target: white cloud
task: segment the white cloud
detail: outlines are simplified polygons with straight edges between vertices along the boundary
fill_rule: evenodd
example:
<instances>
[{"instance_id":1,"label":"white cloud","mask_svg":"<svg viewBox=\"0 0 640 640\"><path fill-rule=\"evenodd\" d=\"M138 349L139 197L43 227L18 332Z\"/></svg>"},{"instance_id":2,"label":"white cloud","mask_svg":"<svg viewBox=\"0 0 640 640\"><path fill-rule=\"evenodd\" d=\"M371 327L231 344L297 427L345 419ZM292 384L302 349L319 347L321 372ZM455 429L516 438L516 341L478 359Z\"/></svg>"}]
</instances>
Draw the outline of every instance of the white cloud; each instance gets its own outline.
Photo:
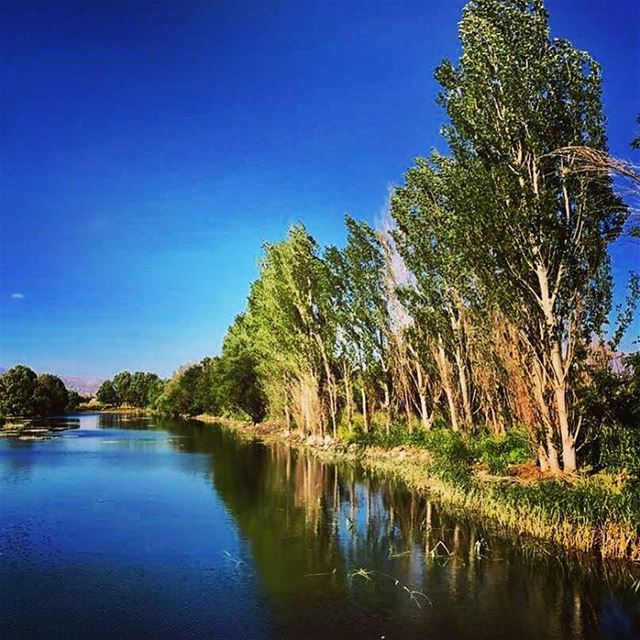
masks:
<instances>
[{"instance_id":1,"label":"white cloud","mask_svg":"<svg viewBox=\"0 0 640 640\"><path fill-rule=\"evenodd\" d=\"M26 297L25 294L24 294L20 292L15 292L10 294L10 298L15 299L23 299Z\"/></svg>"}]
</instances>

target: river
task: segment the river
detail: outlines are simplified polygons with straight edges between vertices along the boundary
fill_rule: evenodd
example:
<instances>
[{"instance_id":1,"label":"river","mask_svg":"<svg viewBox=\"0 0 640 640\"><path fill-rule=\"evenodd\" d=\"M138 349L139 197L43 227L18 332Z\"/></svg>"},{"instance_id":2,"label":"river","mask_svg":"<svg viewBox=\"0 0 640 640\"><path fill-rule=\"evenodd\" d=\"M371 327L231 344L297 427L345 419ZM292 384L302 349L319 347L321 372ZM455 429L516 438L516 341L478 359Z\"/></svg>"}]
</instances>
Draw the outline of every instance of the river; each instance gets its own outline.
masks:
<instances>
[{"instance_id":1,"label":"river","mask_svg":"<svg viewBox=\"0 0 640 640\"><path fill-rule=\"evenodd\" d=\"M10 639L154 639L284 640L289 639L452 640L640 638L640 592L631 588L626 567L605 568L586 558L565 558L539 545L493 535L482 526L382 478L372 477L353 467L332 465L284 446L248 442L223 427L184 421L87 414L65 418L74 428L44 440L0 439L0 637Z\"/></svg>"}]
</instances>

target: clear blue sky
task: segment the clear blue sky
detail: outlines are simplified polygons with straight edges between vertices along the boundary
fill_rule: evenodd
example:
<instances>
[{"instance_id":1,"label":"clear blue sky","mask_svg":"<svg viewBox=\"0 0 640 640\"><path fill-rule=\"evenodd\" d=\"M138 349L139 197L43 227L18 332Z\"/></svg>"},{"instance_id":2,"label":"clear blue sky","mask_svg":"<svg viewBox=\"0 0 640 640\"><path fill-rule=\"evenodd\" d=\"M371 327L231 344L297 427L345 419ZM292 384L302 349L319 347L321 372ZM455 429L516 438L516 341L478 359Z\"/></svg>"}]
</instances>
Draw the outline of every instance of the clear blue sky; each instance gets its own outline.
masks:
<instances>
[{"instance_id":1,"label":"clear blue sky","mask_svg":"<svg viewBox=\"0 0 640 640\"><path fill-rule=\"evenodd\" d=\"M390 184L397 183L416 156L444 146L437 133L445 115L435 104L434 68L442 58L458 56L457 26L463 2L453 0L328 2L306 0L279 2L137 0L74 2L20 0L1 3L1 90L0 365L20 363L66 375L109 376L122 368L154 370L166 376L180 364L218 351L227 325L242 308L263 242L281 239L290 223L301 219L321 242L343 243L343 213L373 221L384 207ZM553 32L590 51L604 66L604 96L612 153L628 158L640 101L640 4L635 0L548 0ZM638 259L638 245L616 246L614 262L618 282Z\"/></svg>"}]
</instances>

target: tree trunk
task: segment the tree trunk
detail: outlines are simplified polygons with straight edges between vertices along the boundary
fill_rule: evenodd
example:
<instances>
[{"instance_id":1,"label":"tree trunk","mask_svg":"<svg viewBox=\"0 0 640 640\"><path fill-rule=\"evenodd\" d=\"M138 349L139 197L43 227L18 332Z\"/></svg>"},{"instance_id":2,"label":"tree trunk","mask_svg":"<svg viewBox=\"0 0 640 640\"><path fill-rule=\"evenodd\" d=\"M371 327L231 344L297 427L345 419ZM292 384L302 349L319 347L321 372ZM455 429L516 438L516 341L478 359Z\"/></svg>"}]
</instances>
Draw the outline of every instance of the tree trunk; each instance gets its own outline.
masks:
<instances>
[{"instance_id":1,"label":"tree trunk","mask_svg":"<svg viewBox=\"0 0 640 640\"><path fill-rule=\"evenodd\" d=\"M420 404L421 423L426 430L431 429L432 425L431 421L427 407L427 400L425 392L420 392L419 396Z\"/></svg>"},{"instance_id":2,"label":"tree trunk","mask_svg":"<svg viewBox=\"0 0 640 640\"><path fill-rule=\"evenodd\" d=\"M367 402L366 393L364 385L361 390L362 405L363 427L366 434L369 430L368 418L367 407Z\"/></svg>"},{"instance_id":3,"label":"tree trunk","mask_svg":"<svg viewBox=\"0 0 640 640\"><path fill-rule=\"evenodd\" d=\"M386 416L386 432L389 436L391 427L390 396L389 384L385 379L384 383L384 404Z\"/></svg>"},{"instance_id":4,"label":"tree trunk","mask_svg":"<svg viewBox=\"0 0 640 640\"><path fill-rule=\"evenodd\" d=\"M289 433L291 429L291 420L289 404L289 391L287 387L286 380L284 386L285 392L285 400L284 405L285 419L286 429Z\"/></svg>"},{"instance_id":5,"label":"tree trunk","mask_svg":"<svg viewBox=\"0 0 640 640\"><path fill-rule=\"evenodd\" d=\"M561 470L560 465L557 449L553 441L553 435L550 427L547 431L547 442L546 446L548 455L549 470L555 474L559 474Z\"/></svg>"},{"instance_id":6,"label":"tree trunk","mask_svg":"<svg viewBox=\"0 0 640 640\"><path fill-rule=\"evenodd\" d=\"M473 419L469 394L467 377L466 372L466 368L460 347L456 347L455 356L456 365L458 372L458 376L461 393L466 428L471 430L473 423Z\"/></svg>"},{"instance_id":7,"label":"tree trunk","mask_svg":"<svg viewBox=\"0 0 640 640\"><path fill-rule=\"evenodd\" d=\"M403 400L406 419L407 424L409 433L413 433L413 423L410 403L406 386L403 390Z\"/></svg>"},{"instance_id":8,"label":"tree trunk","mask_svg":"<svg viewBox=\"0 0 640 640\"><path fill-rule=\"evenodd\" d=\"M540 468L541 472L545 472L550 470L549 461L546 450L542 445L537 445L537 455Z\"/></svg>"},{"instance_id":9,"label":"tree trunk","mask_svg":"<svg viewBox=\"0 0 640 640\"><path fill-rule=\"evenodd\" d=\"M431 424L427 407L427 400L425 391L424 378L422 368L417 362L416 365L416 379L418 390L421 423L425 429L431 429Z\"/></svg>"},{"instance_id":10,"label":"tree trunk","mask_svg":"<svg viewBox=\"0 0 640 640\"><path fill-rule=\"evenodd\" d=\"M558 453L553 440L553 430L552 421L549 410L544 398L545 376L543 368L539 362L534 357L533 364L533 390L543 424L544 433L542 434L544 438L544 445L539 442L539 446L544 446L545 453L544 459L540 459L541 465L541 470L544 464L544 470L548 470L555 474L560 473L560 467Z\"/></svg>"},{"instance_id":11,"label":"tree trunk","mask_svg":"<svg viewBox=\"0 0 640 640\"><path fill-rule=\"evenodd\" d=\"M455 400L452 389L449 385L445 385L444 391L447 398L451 421L451 426L453 431L459 431L459 426L457 413L457 409L455 404Z\"/></svg>"},{"instance_id":12,"label":"tree trunk","mask_svg":"<svg viewBox=\"0 0 640 640\"><path fill-rule=\"evenodd\" d=\"M336 422L337 406L337 398L336 387L328 356L323 342L320 336L316 335L316 340L321 354L329 399L329 407L332 429L333 438L335 439L337 435L337 426Z\"/></svg>"},{"instance_id":13,"label":"tree trunk","mask_svg":"<svg viewBox=\"0 0 640 640\"><path fill-rule=\"evenodd\" d=\"M345 391L346 409L347 421L349 425L349 428L351 428L353 416L353 395L350 376L345 365L344 370L344 379Z\"/></svg>"},{"instance_id":14,"label":"tree trunk","mask_svg":"<svg viewBox=\"0 0 640 640\"><path fill-rule=\"evenodd\" d=\"M574 473L577 467L576 460L575 439L570 427L567 406L566 371L567 363L564 362L561 345L556 331L557 321L554 314L553 301L550 295L546 268L540 264L537 269L537 273L541 294L541 305L545 317L550 361L553 374L551 383L553 389L555 409L562 446L562 452L563 472L568 473Z\"/></svg>"},{"instance_id":15,"label":"tree trunk","mask_svg":"<svg viewBox=\"0 0 640 640\"><path fill-rule=\"evenodd\" d=\"M436 359L443 387L447 400L451 422L451 426L454 431L459 431L459 423L454 391L451 382L449 366L444 348L440 340L436 352Z\"/></svg>"}]
</instances>

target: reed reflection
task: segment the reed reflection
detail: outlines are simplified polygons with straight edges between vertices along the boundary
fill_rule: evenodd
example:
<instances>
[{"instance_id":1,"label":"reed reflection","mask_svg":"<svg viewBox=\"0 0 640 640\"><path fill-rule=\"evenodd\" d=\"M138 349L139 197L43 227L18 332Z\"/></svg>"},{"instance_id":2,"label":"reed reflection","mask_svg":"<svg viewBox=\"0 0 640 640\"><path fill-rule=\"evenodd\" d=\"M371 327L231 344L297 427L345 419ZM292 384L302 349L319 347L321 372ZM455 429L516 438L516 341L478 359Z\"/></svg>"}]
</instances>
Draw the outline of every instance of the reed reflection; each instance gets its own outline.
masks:
<instances>
[{"instance_id":1,"label":"reed reflection","mask_svg":"<svg viewBox=\"0 0 640 640\"><path fill-rule=\"evenodd\" d=\"M157 426L172 433L171 445L180 451L208 455L207 473L214 490L223 501L251 551L251 570L256 572L285 635L312 637L368 637L374 632L402 638L420 637L428 629L431 637L486 638L484 630L493 628L492 637L549 638L633 638L640 628L640 613L632 591L621 589L613 599L603 576L603 567L580 558L559 561L539 546L498 536L477 521L449 511L436 502L352 467L325 463L313 455L284 446L248 442L223 428L171 421L157 421ZM615 588L617 578L628 570L608 566L606 577ZM118 424L120 428L140 428L131 422Z\"/></svg>"}]
</instances>

